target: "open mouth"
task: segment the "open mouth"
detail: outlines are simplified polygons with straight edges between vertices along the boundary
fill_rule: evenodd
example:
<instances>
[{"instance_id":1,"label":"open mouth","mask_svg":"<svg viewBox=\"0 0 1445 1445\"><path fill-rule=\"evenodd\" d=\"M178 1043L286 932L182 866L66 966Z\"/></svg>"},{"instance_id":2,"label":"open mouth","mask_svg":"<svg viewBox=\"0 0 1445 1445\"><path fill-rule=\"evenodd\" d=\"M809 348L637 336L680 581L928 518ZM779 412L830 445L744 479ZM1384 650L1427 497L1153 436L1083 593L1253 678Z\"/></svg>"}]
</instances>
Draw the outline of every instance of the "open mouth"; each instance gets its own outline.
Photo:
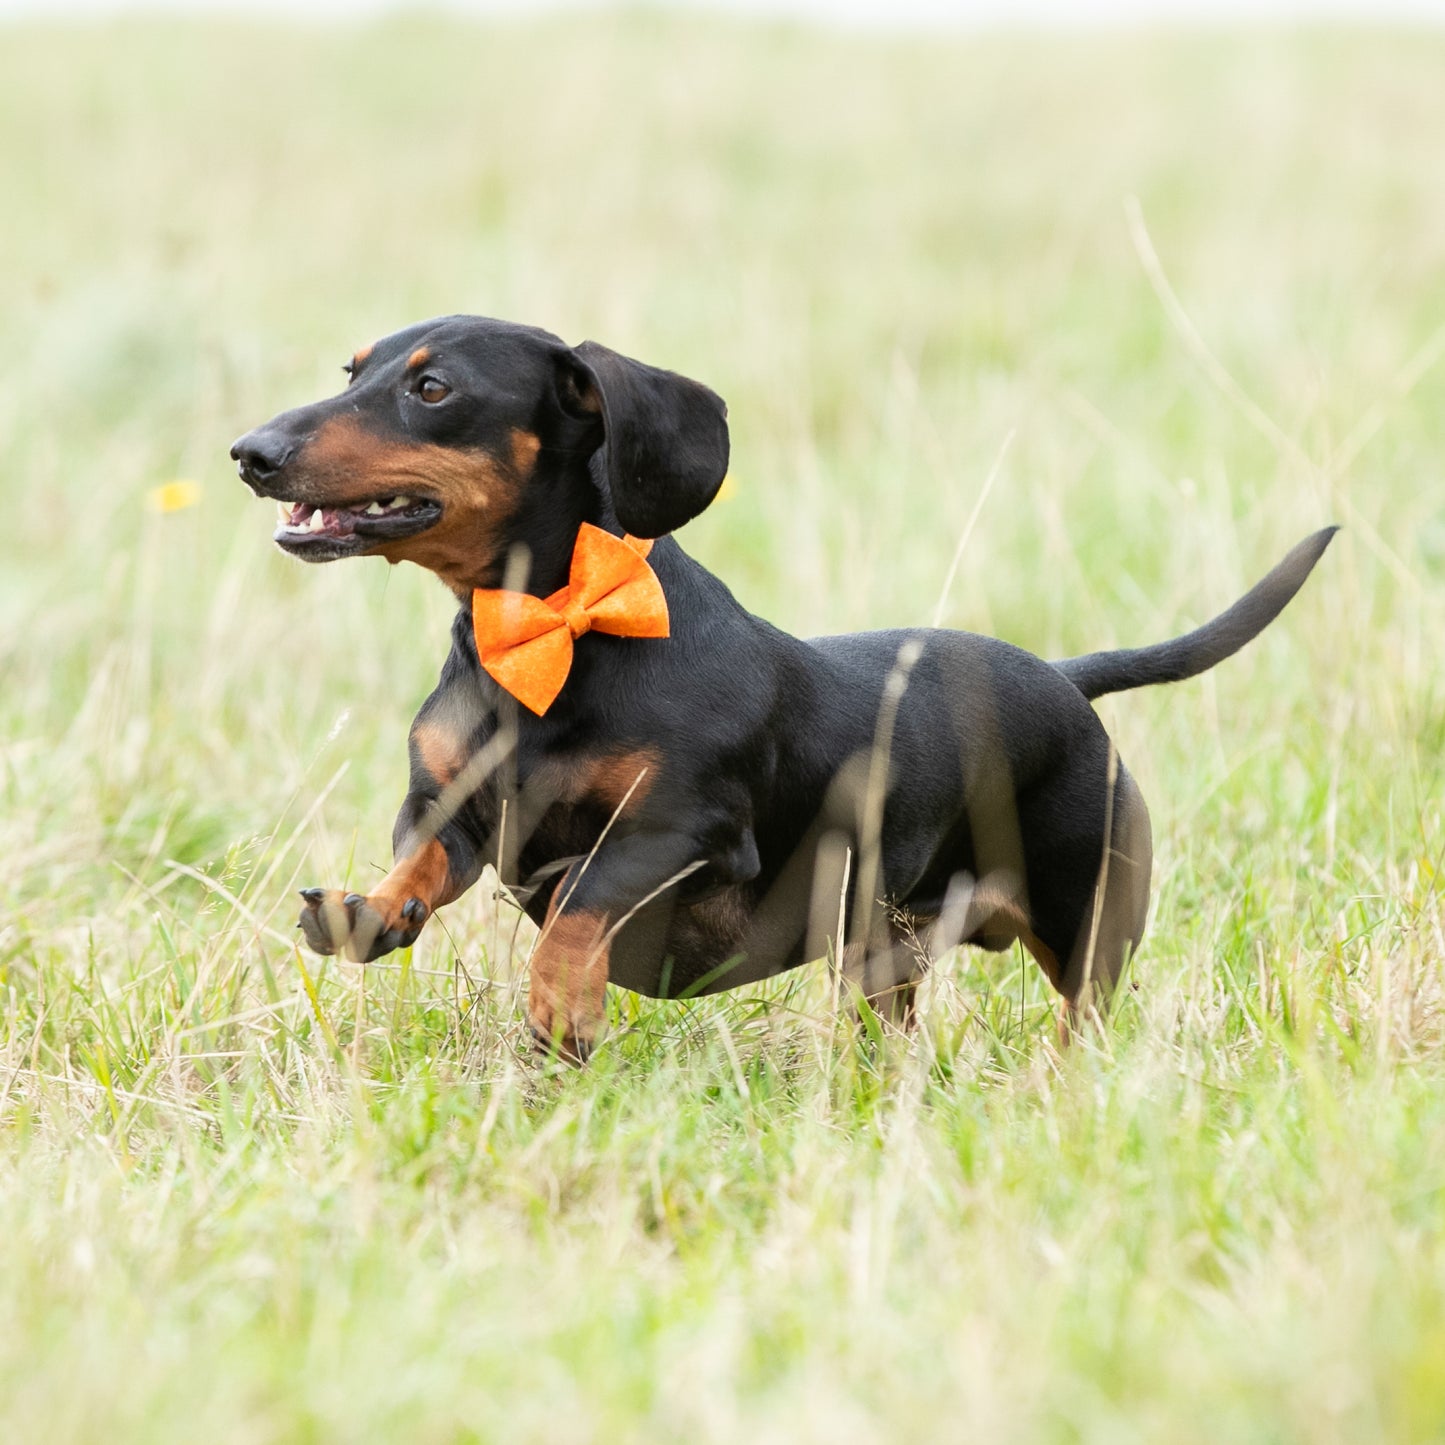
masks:
<instances>
[{"instance_id":1,"label":"open mouth","mask_svg":"<svg viewBox=\"0 0 1445 1445\"><path fill-rule=\"evenodd\" d=\"M439 520L443 508L429 499L401 495L340 506L319 505L306 502L277 501L278 525L273 540L291 554L319 561L357 553L376 543L409 537L429 528Z\"/></svg>"}]
</instances>

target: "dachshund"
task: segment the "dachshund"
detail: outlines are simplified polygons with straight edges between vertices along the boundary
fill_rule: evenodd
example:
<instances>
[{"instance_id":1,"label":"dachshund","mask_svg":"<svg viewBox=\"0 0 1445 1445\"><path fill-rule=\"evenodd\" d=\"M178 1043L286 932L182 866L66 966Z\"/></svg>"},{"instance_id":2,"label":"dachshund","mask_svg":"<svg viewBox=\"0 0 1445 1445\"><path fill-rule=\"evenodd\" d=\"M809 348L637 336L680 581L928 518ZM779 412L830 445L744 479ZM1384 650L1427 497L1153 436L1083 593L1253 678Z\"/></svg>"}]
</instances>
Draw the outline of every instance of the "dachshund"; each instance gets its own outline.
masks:
<instances>
[{"instance_id":1,"label":"dachshund","mask_svg":"<svg viewBox=\"0 0 1445 1445\"><path fill-rule=\"evenodd\" d=\"M954 630L911 628L798 640L750 613L669 535L710 505L729 468L727 407L710 388L587 342L572 348L546 330L455 315L408 327L355 354L339 395L285 412L240 438L230 451L247 486L278 503L277 546L307 563L370 555L430 568L459 600L450 653L409 734L410 784L393 832L395 866L367 893L306 888L299 926L312 950L366 961L413 944L432 912L463 894L490 862L541 930L530 961L528 1022L539 1045L572 1062L585 1060L603 1026L608 982L654 997L693 997L761 980L833 951L846 977L883 1019L906 1027L929 955L962 941L996 951L1021 942L1062 997L1066 1024L1107 1003L1145 929L1153 846L1146 803L1089 703L1103 694L1190 678L1228 658L1270 623L1299 590L1337 529L1316 531L1229 610L1169 643L1048 662L1003 641Z\"/></svg>"}]
</instances>

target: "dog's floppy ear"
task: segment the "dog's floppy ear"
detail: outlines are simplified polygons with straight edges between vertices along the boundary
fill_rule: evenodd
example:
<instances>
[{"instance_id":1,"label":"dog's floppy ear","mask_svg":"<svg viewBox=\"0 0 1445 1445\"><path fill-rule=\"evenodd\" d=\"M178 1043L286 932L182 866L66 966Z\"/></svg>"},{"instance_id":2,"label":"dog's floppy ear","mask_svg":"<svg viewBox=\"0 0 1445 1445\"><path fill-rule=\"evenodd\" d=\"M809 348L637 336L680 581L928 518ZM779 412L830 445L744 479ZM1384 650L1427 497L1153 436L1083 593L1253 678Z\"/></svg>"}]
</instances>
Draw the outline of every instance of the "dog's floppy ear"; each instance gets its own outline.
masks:
<instances>
[{"instance_id":1,"label":"dog's floppy ear","mask_svg":"<svg viewBox=\"0 0 1445 1445\"><path fill-rule=\"evenodd\" d=\"M703 511L714 498L726 474L730 454L725 402L709 388L675 373L648 366L588 340L568 355L577 368L566 389L575 388L575 404L600 416L604 428L603 463L616 517L629 534L653 539L676 529Z\"/></svg>"}]
</instances>

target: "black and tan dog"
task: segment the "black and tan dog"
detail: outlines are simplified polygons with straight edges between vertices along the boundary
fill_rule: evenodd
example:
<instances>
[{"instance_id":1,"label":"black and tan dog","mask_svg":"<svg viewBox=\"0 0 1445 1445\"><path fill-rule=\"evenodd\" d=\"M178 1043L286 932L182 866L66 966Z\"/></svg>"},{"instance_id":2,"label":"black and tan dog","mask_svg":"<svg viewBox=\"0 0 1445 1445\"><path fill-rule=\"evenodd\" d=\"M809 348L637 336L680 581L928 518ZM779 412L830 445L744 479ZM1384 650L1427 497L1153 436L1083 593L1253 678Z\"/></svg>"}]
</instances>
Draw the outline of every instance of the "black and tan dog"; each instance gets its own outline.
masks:
<instances>
[{"instance_id":1,"label":"black and tan dog","mask_svg":"<svg viewBox=\"0 0 1445 1445\"><path fill-rule=\"evenodd\" d=\"M1106 693L1190 677L1218 664L1262 630L1296 594L1333 534L1316 532L1221 617L1172 642L1048 663L1002 641L949 630L886 631L799 641L752 615L667 535L706 508L725 478L729 448L725 404L705 386L586 343L574 348L541 330L467 316L417 324L357 353L342 394L283 414L240 439L231 450L249 487L282 503L277 544L308 562L371 554L432 569L460 600L450 654L410 733L411 784L394 829L395 867L366 895L308 888L300 925L311 948L367 960L412 943L432 911L462 894L491 860L543 930L531 961L529 1020L537 1037L567 1057L584 1058L603 1020L607 982L661 998L712 992L773 975L837 946L846 970L882 1011L906 1020L930 939L1001 949L1021 940L1071 1008L1106 999L1145 929L1152 853L1148 811L1088 701ZM653 619L631 636L597 599L623 574ZM486 629L526 605L520 633L499 641ZM604 580L578 578L599 557ZM552 674L538 696L533 663Z\"/></svg>"}]
</instances>

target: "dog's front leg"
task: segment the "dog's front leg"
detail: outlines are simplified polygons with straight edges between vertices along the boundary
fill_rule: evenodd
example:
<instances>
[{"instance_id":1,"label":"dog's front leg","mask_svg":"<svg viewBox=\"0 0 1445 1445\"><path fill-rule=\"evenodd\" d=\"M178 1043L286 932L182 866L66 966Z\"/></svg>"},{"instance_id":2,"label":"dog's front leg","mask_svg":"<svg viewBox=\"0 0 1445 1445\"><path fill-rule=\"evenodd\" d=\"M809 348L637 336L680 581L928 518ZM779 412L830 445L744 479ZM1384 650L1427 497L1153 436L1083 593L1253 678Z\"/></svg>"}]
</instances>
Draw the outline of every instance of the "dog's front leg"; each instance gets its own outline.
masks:
<instances>
[{"instance_id":1,"label":"dog's front leg","mask_svg":"<svg viewBox=\"0 0 1445 1445\"><path fill-rule=\"evenodd\" d=\"M530 1027L538 1045L573 1063L584 1062L590 1053L605 1017L605 996L613 938L634 914L700 867L704 861L702 845L693 837L681 833L637 834L605 844L594 856L574 864L557 885L531 961L528 1013Z\"/></svg>"},{"instance_id":2,"label":"dog's front leg","mask_svg":"<svg viewBox=\"0 0 1445 1445\"><path fill-rule=\"evenodd\" d=\"M336 889L305 888L299 925L310 949L321 954L344 953L355 961L368 962L396 949L411 946L430 914L468 889L481 873L481 845L466 773L465 748L460 738L443 732L432 715L444 690L439 689L416 720L411 733L411 785L393 829L394 867L367 895Z\"/></svg>"},{"instance_id":3,"label":"dog's front leg","mask_svg":"<svg viewBox=\"0 0 1445 1445\"><path fill-rule=\"evenodd\" d=\"M321 955L343 952L354 961L369 962L399 948L411 947L432 911L460 895L481 873L476 848L461 830L444 826L433 832L422 818L421 826L409 825L420 800L411 794L399 815L396 859L390 872L366 895L335 889L310 888L302 890L303 908L298 922L309 947Z\"/></svg>"}]
</instances>

